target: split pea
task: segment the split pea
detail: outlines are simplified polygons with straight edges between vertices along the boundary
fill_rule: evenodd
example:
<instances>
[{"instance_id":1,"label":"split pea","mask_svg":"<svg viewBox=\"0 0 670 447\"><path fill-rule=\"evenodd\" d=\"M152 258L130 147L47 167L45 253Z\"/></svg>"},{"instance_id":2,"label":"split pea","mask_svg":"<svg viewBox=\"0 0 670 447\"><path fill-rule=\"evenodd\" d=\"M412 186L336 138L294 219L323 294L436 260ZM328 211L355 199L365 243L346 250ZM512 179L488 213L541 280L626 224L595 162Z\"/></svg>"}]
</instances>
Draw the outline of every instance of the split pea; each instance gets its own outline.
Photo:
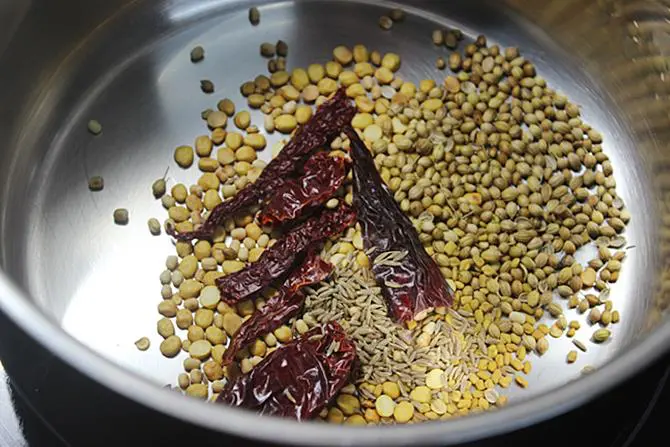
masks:
<instances>
[{"instance_id":1,"label":"split pea","mask_svg":"<svg viewBox=\"0 0 670 447\"><path fill-rule=\"evenodd\" d=\"M135 342L135 345L139 351L146 351L150 346L150 340L146 337L142 337Z\"/></svg>"},{"instance_id":2,"label":"split pea","mask_svg":"<svg viewBox=\"0 0 670 447\"><path fill-rule=\"evenodd\" d=\"M194 158L193 149L189 146L183 145L176 148L174 154L174 158L178 165L183 168L187 168L191 166L193 162Z\"/></svg>"}]
</instances>

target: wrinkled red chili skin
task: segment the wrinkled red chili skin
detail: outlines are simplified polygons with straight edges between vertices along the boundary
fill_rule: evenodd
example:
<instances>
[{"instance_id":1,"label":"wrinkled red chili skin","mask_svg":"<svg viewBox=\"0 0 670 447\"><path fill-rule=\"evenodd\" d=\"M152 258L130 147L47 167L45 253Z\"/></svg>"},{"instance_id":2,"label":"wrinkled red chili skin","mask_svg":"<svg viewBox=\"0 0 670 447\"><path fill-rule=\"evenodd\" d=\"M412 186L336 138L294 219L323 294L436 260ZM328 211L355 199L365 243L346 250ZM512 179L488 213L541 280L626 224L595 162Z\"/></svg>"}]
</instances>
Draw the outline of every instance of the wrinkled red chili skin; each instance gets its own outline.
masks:
<instances>
[{"instance_id":1,"label":"wrinkled red chili skin","mask_svg":"<svg viewBox=\"0 0 670 447\"><path fill-rule=\"evenodd\" d=\"M232 362L238 352L258 338L274 330L299 312L305 302L305 295L299 289L307 285L317 283L328 277L332 270L332 265L320 258L316 253L316 249L309 249L305 259L301 265L290 274L276 294L269 299L264 306L243 323L234 335L227 349L224 354L222 364L226 366Z\"/></svg>"},{"instance_id":2,"label":"wrinkled red chili skin","mask_svg":"<svg viewBox=\"0 0 670 447\"><path fill-rule=\"evenodd\" d=\"M219 204L213 209L205 222L197 230L190 232L178 232L173 228L168 228L167 233L179 240L211 239L217 227L222 224L225 219L244 208L257 204L271 195L283 185L299 167L302 160L311 152L327 143L332 138L340 133L342 128L351 121L356 110L346 96L344 89L339 89L334 96L319 107L313 117L296 131L293 137L280 152L263 170L258 179L241 190L234 197Z\"/></svg>"},{"instance_id":3,"label":"wrinkled red chili skin","mask_svg":"<svg viewBox=\"0 0 670 447\"><path fill-rule=\"evenodd\" d=\"M331 197L344 181L346 174L346 163L344 157L330 157L327 152L319 152L311 157L305 164L304 173L300 178L287 181L274 193L261 212L259 219L263 225L276 224L295 219L307 208L324 202Z\"/></svg>"},{"instance_id":4,"label":"wrinkled red chili skin","mask_svg":"<svg viewBox=\"0 0 670 447\"><path fill-rule=\"evenodd\" d=\"M269 415L306 420L315 417L336 395L341 388L348 383L356 362L356 351L353 342L348 338L340 325L335 322L329 322L325 326L312 329L299 338L279 348L271 353L250 372L228 382L217 398L217 402L253 410L262 415ZM334 342L339 344L339 348L328 355L329 348Z\"/></svg>"},{"instance_id":5,"label":"wrinkled red chili skin","mask_svg":"<svg viewBox=\"0 0 670 447\"><path fill-rule=\"evenodd\" d=\"M432 308L451 305L453 301L453 294L443 277L436 263L426 252L410 220L399 207L381 178L374 164L372 156L353 128L347 126L345 133L350 137L352 161L354 205L364 238L365 249L375 249L370 255L375 276L380 283L384 297L388 302L391 316L398 322L406 322L415 318L420 312ZM408 251L407 256L401 261L399 266L379 265L374 263L377 256L385 251ZM387 280L396 283L400 287L390 287L386 285Z\"/></svg>"},{"instance_id":6,"label":"wrinkled red chili skin","mask_svg":"<svg viewBox=\"0 0 670 447\"><path fill-rule=\"evenodd\" d=\"M271 247L265 250L258 260L238 272L217 279L216 283L221 291L223 301L232 305L251 296L266 287L289 271L299 254L313 243L340 233L355 222L356 214L351 207L341 206L334 210L323 211L317 216L309 219L284 235Z\"/></svg>"}]
</instances>

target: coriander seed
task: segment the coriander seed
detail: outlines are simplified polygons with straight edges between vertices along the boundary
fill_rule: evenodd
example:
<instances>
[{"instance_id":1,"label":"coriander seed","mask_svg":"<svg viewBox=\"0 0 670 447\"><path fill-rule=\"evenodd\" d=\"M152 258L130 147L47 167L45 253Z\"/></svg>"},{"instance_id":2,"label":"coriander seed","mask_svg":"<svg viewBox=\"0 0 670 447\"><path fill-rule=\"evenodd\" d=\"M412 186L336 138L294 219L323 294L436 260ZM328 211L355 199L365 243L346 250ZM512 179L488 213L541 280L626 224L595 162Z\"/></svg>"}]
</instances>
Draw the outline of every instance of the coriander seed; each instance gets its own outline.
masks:
<instances>
[{"instance_id":1,"label":"coriander seed","mask_svg":"<svg viewBox=\"0 0 670 447\"><path fill-rule=\"evenodd\" d=\"M260 12L257 7L253 7L249 9L248 13L248 17L249 21L253 26L257 26L260 22Z\"/></svg>"},{"instance_id":2,"label":"coriander seed","mask_svg":"<svg viewBox=\"0 0 670 447\"><path fill-rule=\"evenodd\" d=\"M383 30L390 30L393 25L393 22L391 18L387 16L381 16L378 23L380 28Z\"/></svg>"},{"instance_id":3,"label":"coriander seed","mask_svg":"<svg viewBox=\"0 0 670 447\"><path fill-rule=\"evenodd\" d=\"M281 40L278 40L275 46L277 55L283 57L287 57L288 53L288 45L285 41Z\"/></svg>"},{"instance_id":4,"label":"coriander seed","mask_svg":"<svg viewBox=\"0 0 670 447\"><path fill-rule=\"evenodd\" d=\"M94 176L90 178L88 182L88 186L91 191L101 191L104 187L104 181L102 177L100 176Z\"/></svg>"},{"instance_id":5,"label":"coriander seed","mask_svg":"<svg viewBox=\"0 0 670 447\"><path fill-rule=\"evenodd\" d=\"M201 80L200 83L200 87L203 92L207 94L210 94L214 92L215 88L213 82L209 80Z\"/></svg>"},{"instance_id":6,"label":"coriander seed","mask_svg":"<svg viewBox=\"0 0 670 447\"><path fill-rule=\"evenodd\" d=\"M129 214L127 209L123 208L117 208L119 209L115 209L113 214L114 222L118 225L124 225L128 224L129 220Z\"/></svg>"},{"instance_id":7,"label":"coriander seed","mask_svg":"<svg viewBox=\"0 0 670 447\"><path fill-rule=\"evenodd\" d=\"M265 42L260 45L260 54L264 57L274 57L276 49L275 50L275 45L272 44L268 42Z\"/></svg>"},{"instance_id":8,"label":"coriander seed","mask_svg":"<svg viewBox=\"0 0 670 447\"><path fill-rule=\"evenodd\" d=\"M399 22L403 21L405 17L405 13L402 9L398 8L393 8L389 13L389 18L395 22Z\"/></svg>"},{"instance_id":9,"label":"coriander seed","mask_svg":"<svg viewBox=\"0 0 670 447\"><path fill-rule=\"evenodd\" d=\"M155 198L159 199L160 198L165 194L166 190L166 182L164 178L160 178L160 179L155 180L152 185L152 192Z\"/></svg>"},{"instance_id":10,"label":"coriander seed","mask_svg":"<svg viewBox=\"0 0 670 447\"><path fill-rule=\"evenodd\" d=\"M195 63L199 62L204 59L204 48L201 46L196 46L191 50L190 54L190 58L193 63Z\"/></svg>"},{"instance_id":11,"label":"coriander seed","mask_svg":"<svg viewBox=\"0 0 670 447\"><path fill-rule=\"evenodd\" d=\"M444 43L446 47L452 50L456 49L458 45L458 39L457 35L454 31L450 30L445 33L444 38Z\"/></svg>"},{"instance_id":12,"label":"coriander seed","mask_svg":"<svg viewBox=\"0 0 670 447\"><path fill-rule=\"evenodd\" d=\"M161 226L159 221L155 218L149 218L147 222L149 230L152 235L160 235L161 233Z\"/></svg>"}]
</instances>

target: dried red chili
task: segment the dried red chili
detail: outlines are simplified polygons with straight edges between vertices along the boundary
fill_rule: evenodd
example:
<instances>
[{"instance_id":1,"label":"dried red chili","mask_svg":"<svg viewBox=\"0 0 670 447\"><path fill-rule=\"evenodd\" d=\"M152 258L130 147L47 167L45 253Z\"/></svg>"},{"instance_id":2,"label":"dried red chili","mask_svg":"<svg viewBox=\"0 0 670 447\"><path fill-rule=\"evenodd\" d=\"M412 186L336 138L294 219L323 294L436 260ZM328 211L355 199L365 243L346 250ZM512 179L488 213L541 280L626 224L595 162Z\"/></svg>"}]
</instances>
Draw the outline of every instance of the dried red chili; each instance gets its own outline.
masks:
<instances>
[{"instance_id":1,"label":"dried red chili","mask_svg":"<svg viewBox=\"0 0 670 447\"><path fill-rule=\"evenodd\" d=\"M313 217L286 233L271 247L265 250L258 260L238 272L217 279L216 283L221 291L222 300L229 304L234 304L258 292L286 273L291 267L299 254L313 243L341 232L356 221L356 215L352 208L345 206L341 206L334 210L323 211L317 216Z\"/></svg>"},{"instance_id":2,"label":"dried red chili","mask_svg":"<svg viewBox=\"0 0 670 447\"><path fill-rule=\"evenodd\" d=\"M331 138L340 133L343 126L350 122L356 112L342 88L336 92L334 96L319 107L313 117L296 131L293 137L280 152L264 169L258 179L241 190L234 197L219 204L213 209L205 222L197 230L190 232L178 232L173 228L168 228L167 233L179 240L210 239L217 227L223 223L224 219L246 207L258 204L279 189L299 167L302 160L311 152L327 143Z\"/></svg>"},{"instance_id":3,"label":"dried red chili","mask_svg":"<svg viewBox=\"0 0 670 447\"><path fill-rule=\"evenodd\" d=\"M353 175L354 204L362 230L366 249L374 248L370 256L373 265L372 269L382 289L383 294L388 303L392 317L399 322L404 322L415 318L423 312L435 307L448 306L453 302L453 293L442 276L438 266L430 256L426 253L410 220L401 210L380 177L370 153L354 129L348 126L345 132L350 137ZM378 255L389 251L406 251L407 255L397 263L374 263Z\"/></svg>"},{"instance_id":4,"label":"dried red chili","mask_svg":"<svg viewBox=\"0 0 670 447\"><path fill-rule=\"evenodd\" d=\"M323 326L312 329L299 338L279 348L271 353L250 372L229 381L217 398L217 402L254 410L260 414L294 418L300 420L313 418L331 401L342 387L349 382L356 360L356 353L354 344L346 335L341 326L334 321Z\"/></svg>"},{"instance_id":5,"label":"dried red chili","mask_svg":"<svg viewBox=\"0 0 670 447\"><path fill-rule=\"evenodd\" d=\"M346 175L345 159L341 157L332 157L326 152L319 152L310 158L305 164L303 176L297 179L288 181L275 192L262 211L259 217L261 223L266 224L279 223L296 218L305 208L321 203L330 198L343 182Z\"/></svg>"},{"instance_id":6,"label":"dried red chili","mask_svg":"<svg viewBox=\"0 0 670 447\"><path fill-rule=\"evenodd\" d=\"M310 249L300 267L290 274L276 294L270 298L260 310L252 314L250 318L245 321L234 335L223 357L222 365L226 366L231 363L238 352L259 337L272 331L299 312L305 302L305 296L299 289L307 285L319 282L325 279L332 270L332 265L320 258L314 249Z\"/></svg>"}]
</instances>

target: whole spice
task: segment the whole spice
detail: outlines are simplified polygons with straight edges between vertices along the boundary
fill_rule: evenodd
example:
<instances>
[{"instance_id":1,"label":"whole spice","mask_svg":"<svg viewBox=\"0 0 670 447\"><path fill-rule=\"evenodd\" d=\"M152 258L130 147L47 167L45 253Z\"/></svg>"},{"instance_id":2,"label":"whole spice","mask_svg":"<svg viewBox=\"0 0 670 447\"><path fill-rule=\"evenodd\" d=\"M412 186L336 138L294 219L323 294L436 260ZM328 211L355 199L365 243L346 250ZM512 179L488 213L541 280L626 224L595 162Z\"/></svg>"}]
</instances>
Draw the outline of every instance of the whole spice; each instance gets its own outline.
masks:
<instances>
[{"instance_id":1,"label":"whole spice","mask_svg":"<svg viewBox=\"0 0 670 447\"><path fill-rule=\"evenodd\" d=\"M200 83L200 87L201 89L204 93L209 94L213 93L215 89L214 86L213 82L209 80L201 80Z\"/></svg>"},{"instance_id":2,"label":"whole spice","mask_svg":"<svg viewBox=\"0 0 670 447\"><path fill-rule=\"evenodd\" d=\"M125 225L129 222L129 217L128 210L127 210L123 208L120 208L115 210L114 211L113 215L114 221L117 225Z\"/></svg>"},{"instance_id":3,"label":"whole spice","mask_svg":"<svg viewBox=\"0 0 670 447\"><path fill-rule=\"evenodd\" d=\"M573 344L582 351L585 352L587 351L586 345L580 341L576 339L573 339Z\"/></svg>"},{"instance_id":4,"label":"whole spice","mask_svg":"<svg viewBox=\"0 0 670 447\"><path fill-rule=\"evenodd\" d=\"M444 43L446 47L453 50L454 48L455 50L458 45L458 40L459 42L458 34L452 30L450 30L444 33Z\"/></svg>"},{"instance_id":5,"label":"whole spice","mask_svg":"<svg viewBox=\"0 0 670 447\"><path fill-rule=\"evenodd\" d=\"M254 26L258 25L260 22L260 13L257 7L253 7L249 9L248 14L248 18L250 23Z\"/></svg>"},{"instance_id":6,"label":"whole spice","mask_svg":"<svg viewBox=\"0 0 670 447\"><path fill-rule=\"evenodd\" d=\"M204 48L201 46L196 46L191 50L190 54L190 58L193 63L195 63L199 62L204 59Z\"/></svg>"},{"instance_id":7,"label":"whole spice","mask_svg":"<svg viewBox=\"0 0 670 447\"><path fill-rule=\"evenodd\" d=\"M339 324L333 322L321 327L316 327L299 338L277 349L265 357L252 371L229 381L217 398L217 402L254 410L260 414L290 417L300 420L309 419L317 415L348 381L354 368L356 352L353 344L347 337Z\"/></svg>"},{"instance_id":8,"label":"whole spice","mask_svg":"<svg viewBox=\"0 0 670 447\"><path fill-rule=\"evenodd\" d=\"M275 244L265 250L257 262L251 264L238 272L218 278L215 282L221 291L222 300L229 304L234 304L246 298L268 286L273 280L285 274L292 266L297 256L313 243L340 233L355 221L356 215L352 209L346 206L341 206L337 209L332 211L323 211L319 216L311 218L279 238Z\"/></svg>"},{"instance_id":9,"label":"whole spice","mask_svg":"<svg viewBox=\"0 0 670 447\"><path fill-rule=\"evenodd\" d=\"M260 48L260 52L262 56L267 57L274 57L276 49L275 50L275 45L272 44L268 42L266 42L261 44Z\"/></svg>"},{"instance_id":10,"label":"whole spice","mask_svg":"<svg viewBox=\"0 0 670 447\"><path fill-rule=\"evenodd\" d=\"M91 191L101 191L104 187L104 181L102 177L100 176L94 176L90 178L88 182L88 186Z\"/></svg>"},{"instance_id":11,"label":"whole spice","mask_svg":"<svg viewBox=\"0 0 670 447\"><path fill-rule=\"evenodd\" d=\"M331 277L314 288L308 286L305 290L307 297L303 317L306 321L324 324L335 319L343 326L356 345L358 358L361 364L361 372L355 383L366 383L383 384L397 375L406 390L425 383L427 370L416 365L434 365L451 374L454 381L451 386L460 390L468 378L468 372L477 366L482 356L477 347L485 341L485 336L458 313L449 310L446 318L433 313L410 331L394 323L389 314L386 302L369 266L353 259L354 252L336 263L336 257L342 256L336 243L331 250L321 255L337 265ZM362 244L354 243L362 249Z\"/></svg>"},{"instance_id":12,"label":"whole spice","mask_svg":"<svg viewBox=\"0 0 670 447\"><path fill-rule=\"evenodd\" d=\"M165 194L166 190L166 183L165 178L162 178L155 180L152 185L152 192L155 198L160 198Z\"/></svg>"},{"instance_id":13,"label":"whole spice","mask_svg":"<svg viewBox=\"0 0 670 447\"><path fill-rule=\"evenodd\" d=\"M569 363L574 363L577 359L577 351L571 350L568 354L566 360Z\"/></svg>"},{"instance_id":14,"label":"whole spice","mask_svg":"<svg viewBox=\"0 0 670 447\"><path fill-rule=\"evenodd\" d=\"M265 167L256 181L246 186L231 199L221 203L213 209L205 222L197 230L190 232L178 232L173 228L168 228L168 233L179 240L209 239L220 224L229 216L243 208L257 203L272 194L287 181L297 168L298 162L313 150L324 145L329 139L338 134L344 125L350 121L355 111L346 97L344 90L339 90L330 100L320 106L312 118L296 132L294 136L274 159Z\"/></svg>"},{"instance_id":15,"label":"whole spice","mask_svg":"<svg viewBox=\"0 0 670 447\"><path fill-rule=\"evenodd\" d=\"M284 41L282 40L278 40L275 46L277 55L281 57L286 57L288 54L288 44Z\"/></svg>"},{"instance_id":16,"label":"whole spice","mask_svg":"<svg viewBox=\"0 0 670 447\"><path fill-rule=\"evenodd\" d=\"M580 324L568 322L555 295L565 298L569 309L578 308L582 315L598 307L602 327L619 319L607 297L609 283L618 280L625 241L619 234L631 217L616 193L611 163L600 146L603 136L581 121L579 108L552 90L516 48L488 47L483 35L460 51L450 51L447 63L454 73L442 82L427 79L415 84L394 77L400 57L360 48L339 47L329 63L287 73L284 58L272 59L274 77L261 76L241 87L250 104L263 110L266 129L287 132L310 119L311 108L301 103L320 104L342 84L359 109L353 123L372 150L375 166L401 210L409 215L426 252L437 262L442 276L460 294L453 309L438 308L421 321L409 321L406 328L392 324L380 286L370 269L374 262L396 265L408 257L404 250L366 251L360 229L351 228L339 238L326 241L321 257L336 266L331 277L317 286L305 288L305 313L290 324L279 327L240 352L240 371L248 374L270 350L317 325L337 320L355 344L362 371L319 416L338 423L418 422L504 405L507 399L494 390L528 382L520 375L531 373L529 353L545 354L553 337L575 336ZM242 270L247 261L254 262L276 241L254 224L262 236L248 226L257 205L267 208L277 194L269 193L252 201L249 215L229 214L215 245L176 243L179 256L195 260L186 279L179 269L169 278L161 276L163 298L172 305L158 308L165 315L177 315L177 327L190 330L182 348L188 352L194 342L206 338L213 346L219 338L204 333L205 326L232 335L256 313L253 300L242 300L233 309L220 300L215 278ZM217 173L226 200L255 180L262 170L248 137L234 132L229 145L224 112L212 115L210 141L218 145L225 141ZM178 221L176 231L199 230L205 183L211 210L222 200L207 177L194 189L163 197L162 203ZM346 182L326 203L328 210L354 201L352 186ZM576 261L577 251L592 240L604 255L583 266ZM433 35L436 45L458 46L462 32L437 30ZM303 153L284 177L290 183L302 177L308 153ZM199 372L183 388L221 379L223 372ZM351 140L337 131L328 143L333 151L349 151ZM382 409L385 421L373 406L381 394L393 401ZM222 361L225 343L211 347L212 363ZM255 136L255 127L239 120L234 123ZM186 280L190 286L176 293L168 281L177 287ZM267 306L266 298L256 299L256 310ZM232 364L226 373L233 379L238 365ZM232 244L219 239L220 234L232 235ZM199 157L209 157L195 140ZM556 322L538 323L550 313ZM211 390L217 394L224 387L223 380ZM593 286L602 296L583 293ZM206 296L202 283L218 295ZM199 308L212 312L205 321ZM400 284L391 280L383 286L393 288ZM193 311L198 312L197 327L193 327ZM574 350L587 348L576 340ZM351 72L342 67L355 61Z\"/></svg>"},{"instance_id":17,"label":"whole spice","mask_svg":"<svg viewBox=\"0 0 670 447\"><path fill-rule=\"evenodd\" d=\"M386 30L390 30L393 25L393 21L390 17L386 16L381 16L378 23L381 29Z\"/></svg>"},{"instance_id":18,"label":"whole spice","mask_svg":"<svg viewBox=\"0 0 670 447\"><path fill-rule=\"evenodd\" d=\"M402 9L398 8L393 8L389 13L389 17L395 22L399 22L403 21L405 17L405 13Z\"/></svg>"},{"instance_id":19,"label":"whole spice","mask_svg":"<svg viewBox=\"0 0 670 447\"><path fill-rule=\"evenodd\" d=\"M596 343L602 343L608 340L611 334L611 332L607 329L598 329L593 333L592 340Z\"/></svg>"},{"instance_id":20,"label":"whole spice","mask_svg":"<svg viewBox=\"0 0 670 447\"><path fill-rule=\"evenodd\" d=\"M390 311L397 322L406 322L413 319L419 319L432 309L452 305L453 293L445 281L436 263L425 251L411 222L401 210L384 184L375 166L371 154L352 127L345 130L350 140L353 163L354 195L354 204L363 233L366 249L373 250L369 255L373 265L372 269L381 285L383 293L389 304ZM382 254L394 251L405 255L392 259Z\"/></svg>"},{"instance_id":21,"label":"whole spice","mask_svg":"<svg viewBox=\"0 0 670 447\"><path fill-rule=\"evenodd\" d=\"M288 181L278 189L262 210L259 219L263 224L279 223L296 218L307 208L324 202L333 195L335 191L339 188L344 180L346 172L345 167L345 159L341 157L332 157L326 152L320 152L310 158L305 165L303 176L295 180Z\"/></svg>"},{"instance_id":22,"label":"whole spice","mask_svg":"<svg viewBox=\"0 0 670 447\"><path fill-rule=\"evenodd\" d=\"M155 218L152 218L148 219L147 223L149 230L152 235L160 235L161 233L161 226L159 221Z\"/></svg>"},{"instance_id":23,"label":"whole spice","mask_svg":"<svg viewBox=\"0 0 670 447\"><path fill-rule=\"evenodd\" d=\"M96 120L90 120L87 125L88 131L94 135L99 135L102 131L102 125Z\"/></svg>"},{"instance_id":24,"label":"whole spice","mask_svg":"<svg viewBox=\"0 0 670 447\"><path fill-rule=\"evenodd\" d=\"M436 46L442 45L444 42L444 34L441 30L437 29L432 31L431 37L433 42Z\"/></svg>"},{"instance_id":25,"label":"whole spice","mask_svg":"<svg viewBox=\"0 0 670 447\"><path fill-rule=\"evenodd\" d=\"M307 285L319 282L325 279L330 273L332 266L317 256L315 251L309 250L304 261L285 281L279 291L268 300L262 309L252 314L250 318L243 323L234 335L224 355L222 363L224 366L230 364L239 351L264 334L272 332L290 318L298 313L302 307L305 299L304 294L298 290Z\"/></svg>"}]
</instances>

